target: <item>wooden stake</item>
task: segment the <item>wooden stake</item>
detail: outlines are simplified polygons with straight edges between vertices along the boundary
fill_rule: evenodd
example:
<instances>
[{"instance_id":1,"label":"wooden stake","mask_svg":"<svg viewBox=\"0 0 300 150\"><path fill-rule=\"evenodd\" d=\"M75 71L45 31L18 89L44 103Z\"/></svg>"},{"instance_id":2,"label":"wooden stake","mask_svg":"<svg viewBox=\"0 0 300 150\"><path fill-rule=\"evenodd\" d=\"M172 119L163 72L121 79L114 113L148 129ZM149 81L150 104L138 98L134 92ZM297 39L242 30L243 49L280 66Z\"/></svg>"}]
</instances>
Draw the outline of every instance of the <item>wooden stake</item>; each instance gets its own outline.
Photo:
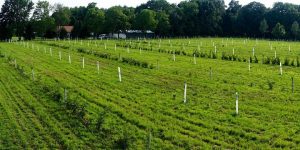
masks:
<instances>
[{"instance_id":1,"label":"wooden stake","mask_svg":"<svg viewBox=\"0 0 300 150\"><path fill-rule=\"evenodd\" d=\"M98 75L100 72L100 68L99 61L97 61L97 67Z\"/></svg>"},{"instance_id":2,"label":"wooden stake","mask_svg":"<svg viewBox=\"0 0 300 150\"><path fill-rule=\"evenodd\" d=\"M236 94L236 115L238 115L238 110L239 110L238 106L238 102L239 96L237 91Z\"/></svg>"},{"instance_id":3,"label":"wooden stake","mask_svg":"<svg viewBox=\"0 0 300 150\"><path fill-rule=\"evenodd\" d=\"M71 57L69 53L69 64L71 64Z\"/></svg>"},{"instance_id":4,"label":"wooden stake","mask_svg":"<svg viewBox=\"0 0 300 150\"><path fill-rule=\"evenodd\" d=\"M119 81L122 82L121 72L121 68L119 66L118 69Z\"/></svg>"},{"instance_id":5,"label":"wooden stake","mask_svg":"<svg viewBox=\"0 0 300 150\"><path fill-rule=\"evenodd\" d=\"M294 93L294 77L292 77L292 93Z\"/></svg>"},{"instance_id":6,"label":"wooden stake","mask_svg":"<svg viewBox=\"0 0 300 150\"><path fill-rule=\"evenodd\" d=\"M210 79L212 79L212 67L210 67Z\"/></svg>"},{"instance_id":7,"label":"wooden stake","mask_svg":"<svg viewBox=\"0 0 300 150\"><path fill-rule=\"evenodd\" d=\"M15 64L15 68L17 68L17 63L16 58L14 64Z\"/></svg>"},{"instance_id":8,"label":"wooden stake","mask_svg":"<svg viewBox=\"0 0 300 150\"><path fill-rule=\"evenodd\" d=\"M185 81L184 86L184 100L183 100L185 104L187 100L187 83Z\"/></svg>"},{"instance_id":9,"label":"wooden stake","mask_svg":"<svg viewBox=\"0 0 300 150\"><path fill-rule=\"evenodd\" d=\"M175 63L176 59L175 50L173 53L173 60Z\"/></svg>"},{"instance_id":10,"label":"wooden stake","mask_svg":"<svg viewBox=\"0 0 300 150\"><path fill-rule=\"evenodd\" d=\"M217 47L215 45L215 54L217 54Z\"/></svg>"},{"instance_id":11,"label":"wooden stake","mask_svg":"<svg viewBox=\"0 0 300 150\"><path fill-rule=\"evenodd\" d=\"M34 82L35 78L34 69L32 69L32 79Z\"/></svg>"},{"instance_id":12,"label":"wooden stake","mask_svg":"<svg viewBox=\"0 0 300 150\"><path fill-rule=\"evenodd\" d=\"M67 100L67 92L68 92L66 88L64 88L64 102L68 101Z\"/></svg>"},{"instance_id":13,"label":"wooden stake","mask_svg":"<svg viewBox=\"0 0 300 150\"><path fill-rule=\"evenodd\" d=\"M196 61L196 57L194 53L194 64L198 63Z\"/></svg>"},{"instance_id":14,"label":"wooden stake","mask_svg":"<svg viewBox=\"0 0 300 150\"><path fill-rule=\"evenodd\" d=\"M84 70L85 65L84 56L82 59L82 66Z\"/></svg>"},{"instance_id":15,"label":"wooden stake","mask_svg":"<svg viewBox=\"0 0 300 150\"><path fill-rule=\"evenodd\" d=\"M248 65L249 69L248 67L250 73L251 67L251 63L249 58L249 67Z\"/></svg>"},{"instance_id":16,"label":"wooden stake","mask_svg":"<svg viewBox=\"0 0 300 150\"><path fill-rule=\"evenodd\" d=\"M151 137L152 139L151 135L152 137L151 132L149 132L148 141L147 145L148 143L147 150L151 150Z\"/></svg>"},{"instance_id":17,"label":"wooden stake","mask_svg":"<svg viewBox=\"0 0 300 150\"><path fill-rule=\"evenodd\" d=\"M283 73L282 68L282 63L280 61L280 75L284 74Z\"/></svg>"},{"instance_id":18,"label":"wooden stake","mask_svg":"<svg viewBox=\"0 0 300 150\"><path fill-rule=\"evenodd\" d=\"M59 56L60 62L62 60L61 51L59 51Z\"/></svg>"}]
</instances>

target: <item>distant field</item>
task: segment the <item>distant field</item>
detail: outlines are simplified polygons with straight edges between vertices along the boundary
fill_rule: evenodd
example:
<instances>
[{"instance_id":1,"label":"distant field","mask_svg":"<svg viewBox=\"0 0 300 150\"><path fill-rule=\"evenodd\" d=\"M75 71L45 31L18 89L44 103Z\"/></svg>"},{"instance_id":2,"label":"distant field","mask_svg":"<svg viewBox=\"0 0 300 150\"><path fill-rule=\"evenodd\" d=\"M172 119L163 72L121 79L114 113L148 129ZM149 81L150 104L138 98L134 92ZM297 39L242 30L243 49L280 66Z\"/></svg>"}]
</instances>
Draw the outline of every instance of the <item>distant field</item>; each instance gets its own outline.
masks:
<instances>
[{"instance_id":1,"label":"distant field","mask_svg":"<svg viewBox=\"0 0 300 150\"><path fill-rule=\"evenodd\" d=\"M196 38L194 39L115 40L79 40L43 41L0 43L0 149L46 148L61 149L172 149L209 149L213 148L232 149L249 149L296 148L300 146L300 57L300 42L273 41L250 39L226 38ZM239 115L236 114L236 91L239 95ZM187 100L184 104L184 83L187 84ZM118 67L120 67L122 82L119 81ZM280 70L280 62L282 66L282 76Z\"/></svg>"}]
</instances>

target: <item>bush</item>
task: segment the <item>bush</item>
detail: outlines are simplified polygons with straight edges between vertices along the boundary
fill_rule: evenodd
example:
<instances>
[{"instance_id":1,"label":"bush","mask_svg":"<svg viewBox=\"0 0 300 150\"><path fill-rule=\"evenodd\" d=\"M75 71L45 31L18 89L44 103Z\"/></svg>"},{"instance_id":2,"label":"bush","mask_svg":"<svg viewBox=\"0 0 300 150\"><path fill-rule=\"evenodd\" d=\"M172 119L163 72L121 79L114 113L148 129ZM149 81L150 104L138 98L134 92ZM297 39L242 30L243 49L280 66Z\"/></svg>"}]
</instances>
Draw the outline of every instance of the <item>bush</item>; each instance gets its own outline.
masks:
<instances>
[{"instance_id":1,"label":"bush","mask_svg":"<svg viewBox=\"0 0 300 150\"><path fill-rule=\"evenodd\" d=\"M280 63L280 58L276 57L278 58L273 58L271 62L273 65L279 65Z\"/></svg>"},{"instance_id":2,"label":"bush","mask_svg":"<svg viewBox=\"0 0 300 150\"><path fill-rule=\"evenodd\" d=\"M3 52L0 51L0 56L1 58L5 57L5 55L1 53Z\"/></svg>"},{"instance_id":3,"label":"bush","mask_svg":"<svg viewBox=\"0 0 300 150\"><path fill-rule=\"evenodd\" d=\"M291 60L291 66L295 66L295 61L293 60L295 59Z\"/></svg>"},{"instance_id":4,"label":"bush","mask_svg":"<svg viewBox=\"0 0 300 150\"><path fill-rule=\"evenodd\" d=\"M254 56L254 63L258 63L259 61L257 57L258 56Z\"/></svg>"},{"instance_id":5,"label":"bush","mask_svg":"<svg viewBox=\"0 0 300 150\"><path fill-rule=\"evenodd\" d=\"M217 59L217 54L215 53L213 53L212 56L213 59Z\"/></svg>"},{"instance_id":6,"label":"bush","mask_svg":"<svg viewBox=\"0 0 300 150\"><path fill-rule=\"evenodd\" d=\"M270 64L271 60L269 57L266 57L264 60L263 64Z\"/></svg>"},{"instance_id":7,"label":"bush","mask_svg":"<svg viewBox=\"0 0 300 150\"><path fill-rule=\"evenodd\" d=\"M254 62L252 60L252 59L251 55L249 59L250 63Z\"/></svg>"},{"instance_id":8,"label":"bush","mask_svg":"<svg viewBox=\"0 0 300 150\"><path fill-rule=\"evenodd\" d=\"M284 66L289 66L290 63L288 62L290 62L288 58L286 57L284 61L284 65L283 63Z\"/></svg>"},{"instance_id":9,"label":"bush","mask_svg":"<svg viewBox=\"0 0 300 150\"><path fill-rule=\"evenodd\" d=\"M269 90L272 90L274 86L275 82L272 82L268 80L268 84Z\"/></svg>"},{"instance_id":10,"label":"bush","mask_svg":"<svg viewBox=\"0 0 300 150\"><path fill-rule=\"evenodd\" d=\"M221 59L224 60L229 60L229 57L225 54L227 53L223 52L222 53Z\"/></svg>"}]
</instances>

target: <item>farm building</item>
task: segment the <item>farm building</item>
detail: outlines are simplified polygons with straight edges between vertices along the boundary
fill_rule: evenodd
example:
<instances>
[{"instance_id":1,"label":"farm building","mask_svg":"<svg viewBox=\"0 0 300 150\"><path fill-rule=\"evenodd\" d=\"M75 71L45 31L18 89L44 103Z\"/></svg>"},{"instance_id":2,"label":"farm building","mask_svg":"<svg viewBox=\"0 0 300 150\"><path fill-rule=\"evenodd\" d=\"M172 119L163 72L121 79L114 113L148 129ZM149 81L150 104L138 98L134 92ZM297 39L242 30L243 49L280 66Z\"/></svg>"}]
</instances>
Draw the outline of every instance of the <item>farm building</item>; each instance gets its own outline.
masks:
<instances>
[{"instance_id":1,"label":"farm building","mask_svg":"<svg viewBox=\"0 0 300 150\"><path fill-rule=\"evenodd\" d=\"M155 33L149 30L148 30L145 32L144 32L140 30L126 30L126 32L120 32L119 34L117 33L111 33L107 35L111 38L119 38L123 39L128 38L153 38L155 37Z\"/></svg>"},{"instance_id":2,"label":"farm building","mask_svg":"<svg viewBox=\"0 0 300 150\"><path fill-rule=\"evenodd\" d=\"M67 37L70 38L71 36L71 34L74 28L74 26L58 26L57 29L58 32L63 29L67 32Z\"/></svg>"}]
</instances>

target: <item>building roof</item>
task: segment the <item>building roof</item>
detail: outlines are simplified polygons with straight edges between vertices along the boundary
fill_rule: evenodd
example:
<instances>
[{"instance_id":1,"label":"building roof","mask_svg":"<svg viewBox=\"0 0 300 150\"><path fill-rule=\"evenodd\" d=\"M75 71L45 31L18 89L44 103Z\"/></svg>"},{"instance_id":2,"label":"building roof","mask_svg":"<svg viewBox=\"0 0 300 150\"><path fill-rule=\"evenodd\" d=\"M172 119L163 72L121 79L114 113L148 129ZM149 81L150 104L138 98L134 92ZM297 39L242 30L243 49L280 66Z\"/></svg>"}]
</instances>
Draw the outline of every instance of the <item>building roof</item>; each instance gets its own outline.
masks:
<instances>
[{"instance_id":1,"label":"building roof","mask_svg":"<svg viewBox=\"0 0 300 150\"><path fill-rule=\"evenodd\" d=\"M126 33L144 33L140 30L126 30ZM155 33L150 30L146 30L145 33L150 34Z\"/></svg>"},{"instance_id":2,"label":"building roof","mask_svg":"<svg viewBox=\"0 0 300 150\"><path fill-rule=\"evenodd\" d=\"M73 31L74 27L75 26L60 26L59 25L58 30L61 30L63 27L67 33L71 33Z\"/></svg>"}]
</instances>

